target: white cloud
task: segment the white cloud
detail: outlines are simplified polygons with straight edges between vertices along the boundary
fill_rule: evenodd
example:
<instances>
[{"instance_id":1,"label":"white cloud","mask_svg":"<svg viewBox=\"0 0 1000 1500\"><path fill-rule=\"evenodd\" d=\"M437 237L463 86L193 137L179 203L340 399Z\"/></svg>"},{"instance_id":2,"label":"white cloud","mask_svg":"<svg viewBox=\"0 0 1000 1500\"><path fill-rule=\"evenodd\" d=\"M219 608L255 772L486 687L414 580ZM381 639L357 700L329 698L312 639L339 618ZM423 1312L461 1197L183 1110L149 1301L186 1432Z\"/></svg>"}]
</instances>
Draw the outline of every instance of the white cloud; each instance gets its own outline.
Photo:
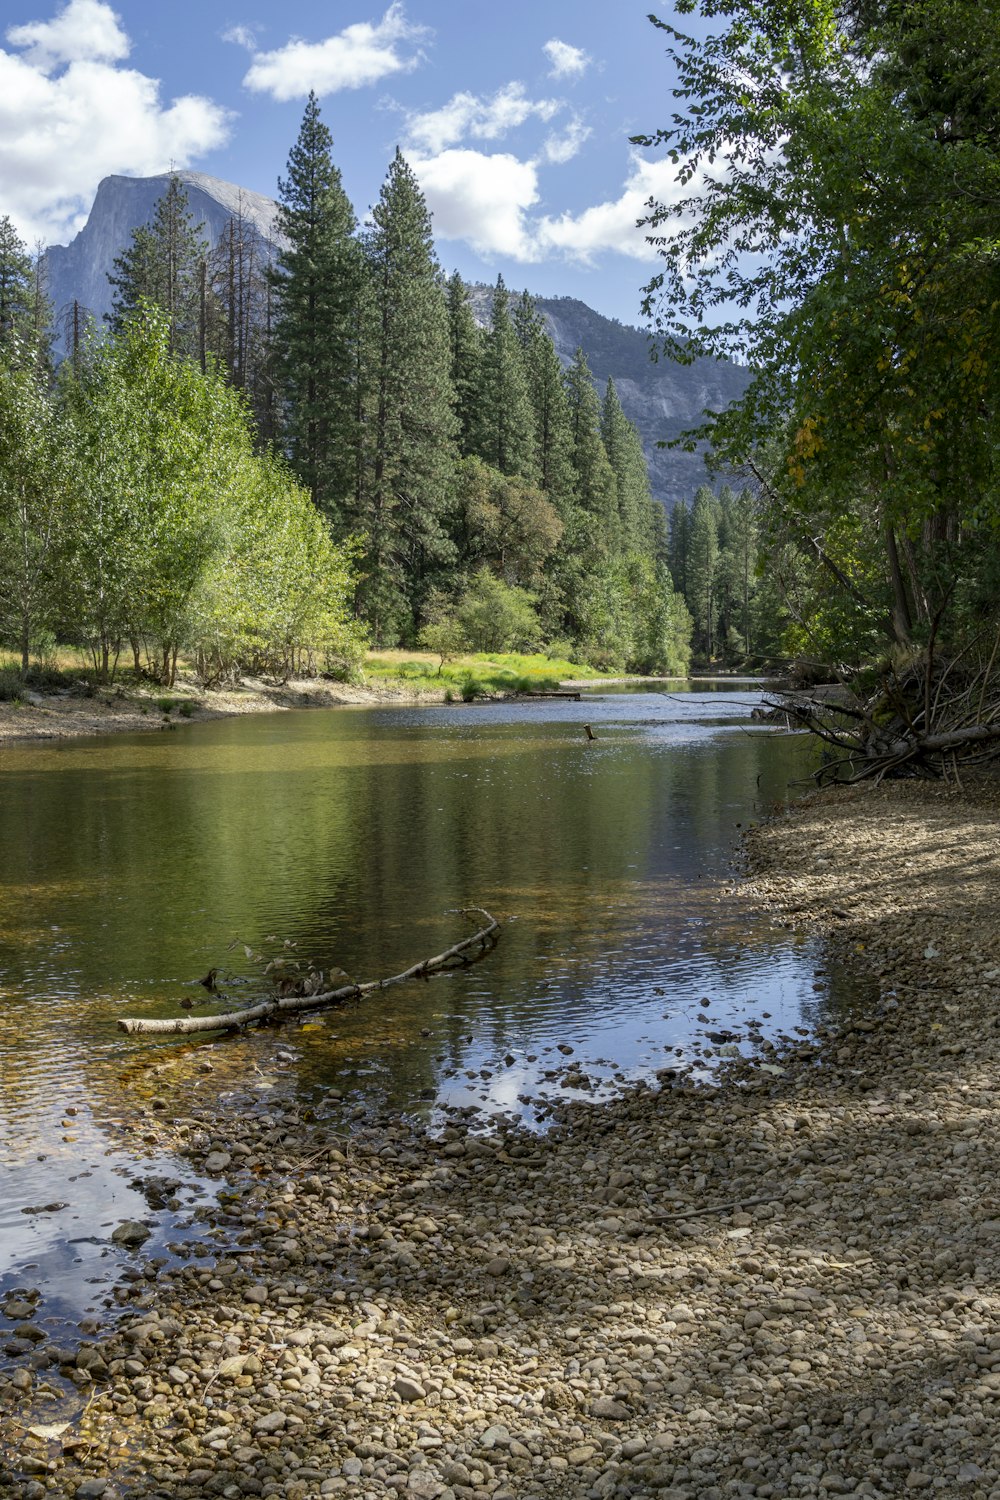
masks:
<instances>
[{"instance_id":1,"label":"white cloud","mask_svg":"<svg viewBox=\"0 0 1000 1500\"><path fill-rule=\"evenodd\" d=\"M250 27L240 24L235 24L221 34L221 40L241 47L251 52L256 51L256 34Z\"/></svg>"},{"instance_id":2,"label":"white cloud","mask_svg":"<svg viewBox=\"0 0 1000 1500\"><path fill-rule=\"evenodd\" d=\"M409 152L410 163L418 178L433 217L435 236L464 241L485 258L500 253L525 262L536 258L527 212L539 200L536 164L523 161L510 154L487 154L469 149L447 150L425 160Z\"/></svg>"},{"instance_id":3,"label":"white cloud","mask_svg":"<svg viewBox=\"0 0 1000 1500\"><path fill-rule=\"evenodd\" d=\"M4 207L27 242L66 238L83 224L100 180L108 174L148 175L166 170L171 162L183 167L227 139L228 114L209 99L188 95L163 105L157 81L134 69L116 65L129 53L129 41L110 6L91 0L70 0L53 20L8 28L7 39L15 50L0 49L0 178Z\"/></svg>"},{"instance_id":4,"label":"white cloud","mask_svg":"<svg viewBox=\"0 0 1000 1500\"><path fill-rule=\"evenodd\" d=\"M650 161L632 152L630 171L623 191L618 198L592 206L577 214L565 213L557 217L543 216L533 229L537 254L556 252L589 265L600 252L614 251L645 261L653 260L655 253L646 240L649 229L636 227L637 220L645 216L650 197L668 207L679 202L690 190L681 188L677 181L677 168L669 159Z\"/></svg>"},{"instance_id":5,"label":"white cloud","mask_svg":"<svg viewBox=\"0 0 1000 1500\"><path fill-rule=\"evenodd\" d=\"M561 133L553 133L544 141L543 152L546 161L555 165L563 165L575 157L592 132L579 117L574 117Z\"/></svg>"},{"instance_id":6,"label":"white cloud","mask_svg":"<svg viewBox=\"0 0 1000 1500\"><path fill-rule=\"evenodd\" d=\"M522 83L512 82L499 89L492 97L483 98L464 92L454 95L450 101L436 110L409 116L407 122L408 137L416 150L433 154L444 151L468 137L485 140L496 139L534 117L546 122L554 118L562 106L558 100L546 99L533 101L529 99Z\"/></svg>"},{"instance_id":7,"label":"white cloud","mask_svg":"<svg viewBox=\"0 0 1000 1500\"><path fill-rule=\"evenodd\" d=\"M114 62L124 60L130 49L129 41L112 7L101 0L71 0L52 21L33 22L9 27L6 33L7 40L17 49L23 49L23 61L46 75L64 63L89 61Z\"/></svg>"},{"instance_id":8,"label":"white cloud","mask_svg":"<svg viewBox=\"0 0 1000 1500\"><path fill-rule=\"evenodd\" d=\"M584 51L553 37L544 45L543 50L552 64L550 76L554 78L561 78L582 76L592 60Z\"/></svg>"},{"instance_id":9,"label":"white cloud","mask_svg":"<svg viewBox=\"0 0 1000 1500\"><path fill-rule=\"evenodd\" d=\"M368 86L392 74L412 70L422 60L419 51L406 55L401 49L406 45L416 44L428 34L426 28L407 22L402 4L395 0L378 23L364 22L352 24L337 34L315 44L294 37L283 48L256 54L243 82L252 91L268 93L278 102L304 97L312 90L321 95Z\"/></svg>"},{"instance_id":10,"label":"white cloud","mask_svg":"<svg viewBox=\"0 0 1000 1500\"><path fill-rule=\"evenodd\" d=\"M448 149L429 157L408 153L432 213L436 237L462 240L485 258L503 255L526 264L559 258L590 266L607 251L627 255L639 261L652 262L656 256L637 220L645 216L650 197L669 208L678 203L687 191L676 183L677 168L668 160L652 161L632 152L627 180L619 196L575 213L567 212L557 216L537 213L540 197L537 161L522 160L511 154L489 154L468 148Z\"/></svg>"}]
</instances>

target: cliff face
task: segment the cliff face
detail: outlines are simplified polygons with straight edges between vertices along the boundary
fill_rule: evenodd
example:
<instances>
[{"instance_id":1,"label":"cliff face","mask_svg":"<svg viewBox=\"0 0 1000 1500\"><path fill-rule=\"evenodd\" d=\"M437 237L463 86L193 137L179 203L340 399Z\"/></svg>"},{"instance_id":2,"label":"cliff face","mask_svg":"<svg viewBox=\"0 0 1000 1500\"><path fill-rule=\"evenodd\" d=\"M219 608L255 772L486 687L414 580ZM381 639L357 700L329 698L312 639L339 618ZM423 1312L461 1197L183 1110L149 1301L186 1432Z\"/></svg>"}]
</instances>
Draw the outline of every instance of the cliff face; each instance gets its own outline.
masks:
<instances>
[{"instance_id":1,"label":"cliff face","mask_svg":"<svg viewBox=\"0 0 1000 1500\"><path fill-rule=\"evenodd\" d=\"M75 300L100 323L111 309L113 291L107 279L116 258L127 248L133 230L152 221L157 203L168 186L170 173L146 178L111 176L101 182L87 223L68 246L51 246L46 252L48 289L60 327ZM202 233L212 247L218 242L232 217L241 212L267 240L276 240L275 219L278 206L273 200L202 173L181 170L175 174L185 186L194 224L203 223ZM61 350L65 337L58 338L56 347Z\"/></svg>"},{"instance_id":2,"label":"cliff face","mask_svg":"<svg viewBox=\"0 0 1000 1500\"><path fill-rule=\"evenodd\" d=\"M706 477L701 455L659 449L656 444L698 424L705 409L719 410L741 395L749 378L747 371L729 363L701 360L690 366L651 360L649 341L643 331L606 318L575 298L536 299L562 362L568 366L582 346L601 394L608 378L614 379L623 408L643 438L655 496L670 510L678 499L689 499ZM169 180L169 173L147 178L109 177L101 182L88 222L68 246L52 246L46 253L49 292L59 321L58 352L66 350L66 314L76 300L101 323L113 304L107 276L136 228L150 222ZM241 212L269 243L278 243L276 201L199 172L181 171L176 174L185 185L194 222L203 224L205 237L213 247L223 235L231 217ZM477 284L469 290L474 311L480 324L488 323L492 288Z\"/></svg>"},{"instance_id":3,"label":"cliff face","mask_svg":"<svg viewBox=\"0 0 1000 1500\"><path fill-rule=\"evenodd\" d=\"M565 297L535 299L563 365L568 366L582 347L602 398L608 378L613 379L625 414L640 432L649 466L653 494L670 511L679 499L689 500L707 477L702 454L657 448L658 441L668 441L701 422L705 410L721 410L740 397L749 382L749 371L732 363L702 359L689 366L651 358L650 341L643 331L604 317L579 300ZM489 322L492 288L476 284L469 293L476 319L483 327Z\"/></svg>"}]
</instances>

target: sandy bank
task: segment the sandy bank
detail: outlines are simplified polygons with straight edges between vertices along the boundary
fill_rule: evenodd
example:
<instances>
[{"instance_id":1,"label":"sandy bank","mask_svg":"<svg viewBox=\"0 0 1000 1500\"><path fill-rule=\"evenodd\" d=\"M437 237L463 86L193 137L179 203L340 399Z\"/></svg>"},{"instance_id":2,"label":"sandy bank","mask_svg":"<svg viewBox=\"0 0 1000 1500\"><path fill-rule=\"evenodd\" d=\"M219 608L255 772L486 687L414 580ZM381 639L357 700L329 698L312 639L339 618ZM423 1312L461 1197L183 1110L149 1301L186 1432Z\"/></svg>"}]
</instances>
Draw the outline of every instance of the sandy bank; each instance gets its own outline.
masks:
<instances>
[{"instance_id":1,"label":"sandy bank","mask_svg":"<svg viewBox=\"0 0 1000 1500\"><path fill-rule=\"evenodd\" d=\"M443 701L443 691L402 689L382 685L361 686L310 679L277 685L247 679L233 690L202 690L182 681L175 689L155 688L140 690L97 689L91 697L70 693L44 695L28 692L21 703L0 702L0 743L36 739L60 739L114 733L159 730L172 723L202 721L256 713L285 711L290 709L395 703L433 703ZM172 704L169 713L160 705Z\"/></svg>"},{"instance_id":2,"label":"sandy bank","mask_svg":"<svg viewBox=\"0 0 1000 1500\"><path fill-rule=\"evenodd\" d=\"M94 1329L81 1352L46 1343L43 1307L23 1306L22 1364L0 1399L5 1483L26 1500L50 1496L413 1496L420 1500L727 1500L731 1496L1000 1496L997 1420L1000 1413L1000 945L996 787L982 784L966 793L908 785L826 794L749 837L750 875L735 897L827 934L879 987L871 1011L791 1048L734 1064L722 1087L695 1087L667 1077L611 1105L570 1105L549 1137L475 1136L457 1124L436 1141L398 1121L381 1120L347 1140L291 1104L257 1117L225 1115L195 1088L196 1056L164 1074L162 1107L147 1127L219 1182L218 1201L205 1209L219 1236L216 1256L188 1253L161 1274L137 1258L120 1291L123 1321ZM88 1407L58 1436L29 1434L58 1409L47 1383L57 1367L71 1375Z\"/></svg>"}]
</instances>

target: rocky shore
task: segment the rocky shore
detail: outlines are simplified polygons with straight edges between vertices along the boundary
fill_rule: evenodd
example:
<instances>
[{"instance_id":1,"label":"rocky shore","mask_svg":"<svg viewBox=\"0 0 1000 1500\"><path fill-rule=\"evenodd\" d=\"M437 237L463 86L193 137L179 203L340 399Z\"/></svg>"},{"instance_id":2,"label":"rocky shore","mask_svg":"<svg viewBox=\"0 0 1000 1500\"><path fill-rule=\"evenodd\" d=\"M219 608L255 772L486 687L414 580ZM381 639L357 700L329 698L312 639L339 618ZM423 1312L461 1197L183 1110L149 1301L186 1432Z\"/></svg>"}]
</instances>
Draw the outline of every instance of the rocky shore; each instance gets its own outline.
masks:
<instances>
[{"instance_id":1,"label":"rocky shore","mask_svg":"<svg viewBox=\"0 0 1000 1500\"><path fill-rule=\"evenodd\" d=\"M6 1304L22 1354L0 1393L0 1492L23 1497L241 1497L398 1496L402 1500L721 1500L726 1497L945 1495L1000 1498L1000 901L997 786L986 781L963 791L902 784L821 794L747 838L748 873L735 897L825 935L879 986L872 1010L778 1051L730 1061L717 1087L667 1075L611 1104L567 1104L546 1137L504 1130L486 1136L457 1121L436 1140L400 1121L369 1122L348 1136L291 1104L254 1116L187 1109L181 1069L155 1125L158 1143L182 1153L217 1184L215 1203L200 1210L216 1246L176 1244L172 1264L143 1259L144 1225L131 1226L134 1260L119 1288L120 1317L90 1326L80 1348L55 1348L45 1334L45 1309L26 1293ZM70 1414L56 1383L69 1379L80 1397Z\"/></svg>"}]
</instances>

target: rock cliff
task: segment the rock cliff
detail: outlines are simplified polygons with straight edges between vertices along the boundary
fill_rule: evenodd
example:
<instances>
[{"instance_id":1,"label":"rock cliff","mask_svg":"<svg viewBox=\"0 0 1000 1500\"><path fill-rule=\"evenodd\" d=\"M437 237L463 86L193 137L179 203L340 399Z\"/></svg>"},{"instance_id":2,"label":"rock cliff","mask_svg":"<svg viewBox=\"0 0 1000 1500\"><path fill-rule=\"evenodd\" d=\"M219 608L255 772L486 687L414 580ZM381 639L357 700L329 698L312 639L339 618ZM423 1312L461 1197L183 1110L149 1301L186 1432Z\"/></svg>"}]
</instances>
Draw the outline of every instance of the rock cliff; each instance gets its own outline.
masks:
<instances>
[{"instance_id":1,"label":"rock cliff","mask_svg":"<svg viewBox=\"0 0 1000 1500\"><path fill-rule=\"evenodd\" d=\"M170 173L144 178L109 176L101 182L87 223L68 246L55 245L46 250L47 284L61 333L56 347L63 349L62 323L75 300L100 323L112 307L112 289L107 279L115 260L129 244L133 230L152 221L156 205L168 185ZM265 240L276 240L275 219L278 205L272 199L199 172L183 170L175 173L186 189L194 224L203 223L202 233L212 247L218 242L232 217L240 213L253 224Z\"/></svg>"}]
</instances>

